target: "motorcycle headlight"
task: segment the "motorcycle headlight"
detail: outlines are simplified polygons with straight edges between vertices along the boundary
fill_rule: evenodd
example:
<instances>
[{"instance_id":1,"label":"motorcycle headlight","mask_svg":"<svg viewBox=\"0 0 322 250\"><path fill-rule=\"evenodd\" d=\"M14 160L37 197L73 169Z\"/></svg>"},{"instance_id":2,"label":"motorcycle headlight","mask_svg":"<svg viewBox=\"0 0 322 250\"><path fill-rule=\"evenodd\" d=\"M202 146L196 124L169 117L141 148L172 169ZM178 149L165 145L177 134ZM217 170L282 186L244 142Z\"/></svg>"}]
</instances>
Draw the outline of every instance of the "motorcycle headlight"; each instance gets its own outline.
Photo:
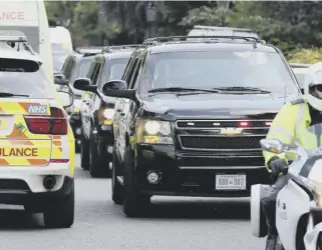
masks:
<instances>
[{"instance_id":1,"label":"motorcycle headlight","mask_svg":"<svg viewBox=\"0 0 322 250\"><path fill-rule=\"evenodd\" d=\"M76 111L76 113L79 112L80 112L81 105L82 101L79 99L74 99L73 108L75 113Z\"/></svg>"},{"instance_id":2,"label":"motorcycle headlight","mask_svg":"<svg viewBox=\"0 0 322 250\"><path fill-rule=\"evenodd\" d=\"M170 122L166 121L147 120L143 121L143 120L139 122L138 131L138 142L148 143L153 144L173 144L171 126Z\"/></svg>"},{"instance_id":3,"label":"motorcycle headlight","mask_svg":"<svg viewBox=\"0 0 322 250\"><path fill-rule=\"evenodd\" d=\"M314 194L316 202L318 207L322 208L322 183L317 182L312 180L309 180L310 186L312 187Z\"/></svg>"},{"instance_id":4,"label":"motorcycle headlight","mask_svg":"<svg viewBox=\"0 0 322 250\"><path fill-rule=\"evenodd\" d=\"M114 109L105 109L103 112L104 117L107 119L112 119L114 115L115 111Z\"/></svg>"}]
</instances>

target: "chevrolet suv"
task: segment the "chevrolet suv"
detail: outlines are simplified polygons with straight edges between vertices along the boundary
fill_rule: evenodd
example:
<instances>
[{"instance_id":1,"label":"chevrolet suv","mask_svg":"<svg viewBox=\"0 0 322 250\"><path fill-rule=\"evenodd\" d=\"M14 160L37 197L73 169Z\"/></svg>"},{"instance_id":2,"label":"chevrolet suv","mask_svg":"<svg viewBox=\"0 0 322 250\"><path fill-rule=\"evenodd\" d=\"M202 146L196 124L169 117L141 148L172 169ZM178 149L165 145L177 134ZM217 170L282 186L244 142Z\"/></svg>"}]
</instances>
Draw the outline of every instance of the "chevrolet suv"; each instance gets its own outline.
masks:
<instances>
[{"instance_id":1,"label":"chevrolet suv","mask_svg":"<svg viewBox=\"0 0 322 250\"><path fill-rule=\"evenodd\" d=\"M148 39L138 48L133 53L121 80L111 80L103 85L102 92L105 96L120 98L115 105L115 113L113 118L114 150L112 173L112 200L118 204L123 203L123 211L128 217L138 216L150 202L151 196L156 195L173 196L228 197L249 197L251 184L270 182L269 174L265 167L259 140L265 138L271 123L280 108L289 100L301 95L295 76L280 50L256 38L221 36L206 37L202 36L190 37L169 37Z\"/></svg>"},{"instance_id":2,"label":"chevrolet suv","mask_svg":"<svg viewBox=\"0 0 322 250\"><path fill-rule=\"evenodd\" d=\"M112 159L113 138L112 127L112 120L114 113L114 105L117 98L109 97L103 101L101 96L97 93L87 92L85 90L82 100L82 107L80 112L82 133L81 138L81 165L84 170L89 170L92 177L110 177L110 170L109 166ZM109 46L103 49L101 53L98 54L94 57L86 78L81 78L75 81L86 81L91 87L96 86L99 92L103 84L112 79L120 79L122 76L126 65L136 45L121 45L119 46Z\"/></svg>"}]
</instances>

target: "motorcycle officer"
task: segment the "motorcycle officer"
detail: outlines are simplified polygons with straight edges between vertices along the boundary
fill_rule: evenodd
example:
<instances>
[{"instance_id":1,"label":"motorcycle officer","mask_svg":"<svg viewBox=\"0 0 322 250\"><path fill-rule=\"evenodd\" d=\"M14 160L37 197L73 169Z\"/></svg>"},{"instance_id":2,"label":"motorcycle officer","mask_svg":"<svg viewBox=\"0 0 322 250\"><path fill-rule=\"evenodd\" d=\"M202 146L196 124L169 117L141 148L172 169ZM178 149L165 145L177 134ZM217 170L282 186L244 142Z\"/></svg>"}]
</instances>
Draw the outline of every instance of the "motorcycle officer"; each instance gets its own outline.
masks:
<instances>
[{"instance_id":1,"label":"motorcycle officer","mask_svg":"<svg viewBox=\"0 0 322 250\"><path fill-rule=\"evenodd\" d=\"M304 95L297 99L284 105L283 107L276 116L272 123L269 131L267 135L267 139L278 139L284 143L289 144L292 142L297 141L297 136L301 129L307 129L308 127L322 122L322 63L318 63L311 66L304 82ZM267 195L262 199L263 209L266 219L268 228L268 232L266 244L266 250L275 250L278 233L277 233L275 217L276 211L276 201L278 192L287 184L287 177L282 174L286 171L289 161L295 158L295 154L287 153L275 154L270 152L264 151L265 164L275 180L275 185L271 187Z\"/></svg>"}]
</instances>

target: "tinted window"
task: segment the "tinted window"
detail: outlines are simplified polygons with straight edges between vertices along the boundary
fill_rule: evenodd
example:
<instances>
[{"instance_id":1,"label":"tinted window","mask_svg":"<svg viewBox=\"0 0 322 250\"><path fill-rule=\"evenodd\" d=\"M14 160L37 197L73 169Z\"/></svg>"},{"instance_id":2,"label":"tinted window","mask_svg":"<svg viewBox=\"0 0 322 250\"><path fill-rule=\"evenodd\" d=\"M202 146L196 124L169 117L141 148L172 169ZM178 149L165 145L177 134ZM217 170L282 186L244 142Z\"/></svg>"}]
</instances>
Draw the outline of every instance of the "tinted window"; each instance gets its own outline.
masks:
<instances>
[{"instance_id":1,"label":"tinted window","mask_svg":"<svg viewBox=\"0 0 322 250\"><path fill-rule=\"evenodd\" d=\"M144 92L156 88L178 87L191 88L201 88L208 89L220 87L253 87L277 93L284 93L284 88L288 94L290 93L298 93L298 89L281 57L277 53L257 52L250 52L246 51L242 52L220 51L202 51L198 52L177 52L154 54L150 55L141 75L140 76L140 90Z\"/></svg>"},{"instance_id":2,"label":"tinted window","mask_svg":"<svg viewBox=\"0 0 322 250\"><path fill-rule=\"evenodd\" d=\"M110 80L115 79L121 79L128 61L130 59L128 58L121 58L117 59L111 59L106 63L105 64L102 72L100 76L99 85L100 89L102 86L102 85ZM111 97L107 97L104 99L110 103L115 103L117 99L118 98Z\"/></svg>"},{"instance_id":3,"label":"tinted window","mask_svg":"<svg viewBox=\"0 0 322 250\"><path fill-rule=\"evenodd\" d=\"M101 75L100 84L101 85L105 83L110 80L115 79L121 79L125 69L127 63L129 59L130 58L121 58L119 59L111 59L106 63L105 64Z\"/></svg>"},{"instance_id":4,"label":"tinted window","mask_svg":"<svg viewBox=\"0 0 322 250\"><path fill-rule=\"evenodd\" d=\"M83 77L85 77L86 76L92 61L92 57L90 58L85 58L80 62L79 69L77 73L76 78Z\"/></svg>"}]
</instances>

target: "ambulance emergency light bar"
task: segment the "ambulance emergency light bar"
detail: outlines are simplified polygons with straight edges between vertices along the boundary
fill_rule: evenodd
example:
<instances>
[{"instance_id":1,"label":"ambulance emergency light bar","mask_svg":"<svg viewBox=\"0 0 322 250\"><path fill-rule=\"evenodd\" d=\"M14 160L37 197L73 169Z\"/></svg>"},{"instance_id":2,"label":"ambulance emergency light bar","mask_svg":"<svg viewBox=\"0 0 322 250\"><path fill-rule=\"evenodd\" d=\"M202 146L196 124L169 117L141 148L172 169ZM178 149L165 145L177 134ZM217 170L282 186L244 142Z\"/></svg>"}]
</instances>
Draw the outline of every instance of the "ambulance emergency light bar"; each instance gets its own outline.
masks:
<instances>
[{"instance_id":1,"label":"ambulance emergency light bar","mask_svg":"<svg viewBox=\"0 0 322 250\"><path fill-rule=\"evenodd\" d=\"M25 43L27 42L27 38L24 36L1 36L0 34L0 42L14 43L18 42L19 43Z\"/></svg>"},{"instance_id":2,"label":"ambulance emergency light bar","mask_svg":"<svg viewBox=\"0 0 322 250\"><path fill-rule=\"evenodd\" d=\"M4 35L0 35L0 44L1 42L5 43L11 47L14 48L16 47L16 43L18 43L17 50L18 51L20 51L20 42L25 50L29 52L33 55L35 55L34 51L33 50L30 45L28 45L26 36L17 36L7 35L9 36Z\"/></svg>"}]
</instances>

